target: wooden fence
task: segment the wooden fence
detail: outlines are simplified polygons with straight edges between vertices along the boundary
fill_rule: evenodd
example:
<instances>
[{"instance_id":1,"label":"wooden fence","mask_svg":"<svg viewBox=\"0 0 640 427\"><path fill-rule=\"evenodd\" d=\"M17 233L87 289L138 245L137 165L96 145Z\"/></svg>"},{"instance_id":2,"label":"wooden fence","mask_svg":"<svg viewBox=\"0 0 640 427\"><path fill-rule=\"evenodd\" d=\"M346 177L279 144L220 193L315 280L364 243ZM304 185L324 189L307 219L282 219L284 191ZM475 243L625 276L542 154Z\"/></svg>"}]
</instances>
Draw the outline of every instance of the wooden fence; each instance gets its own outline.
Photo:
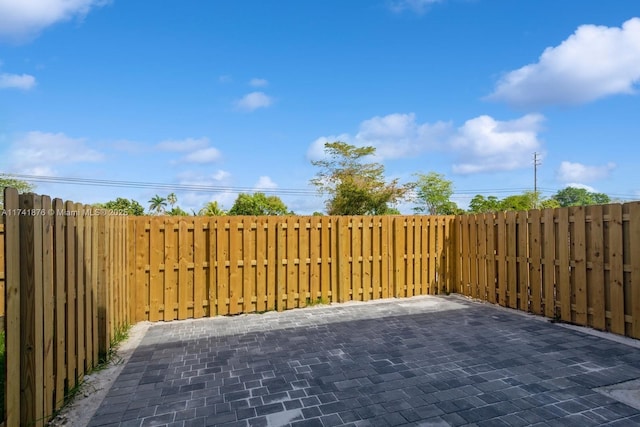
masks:
<instances>
[{"instance_id":1,"label":"wooden fence","mask_svg":"<svg viewBox=\"0 0 640 427\"><path fill-rule=\"evenodd\" d=\"M433 294L452 291L452 268L447 261L453 252L450 232L454 217L397 216L325 217L143 217L131 218L132 254L132 317L137 321L170 320L295 308L319 301L331 302Z\"/></svg>"},{"instance_id":2,"label":"wooden fence","mask_svg":"<svg viewBox=\"0 0 640 427\"><path fill-rule=\"evenodd\" d=\"M640 203L635 203L512 212L457 217L458 252L456 286L458 292L476 298L555 319L640 339Z\"/></svg>"},{"instance_id":3,"label":"wooden fence","mask_svg":"<svg viewBox=\"0 0 640 427\"><path fill-rule=\"evenodd\" d=\"M98 360L100 354L109 349L111 335L122 325L144 320L157 321L290 309L321 302L337 302L455 292L507 307L640 339L640 203L635 203L457 216L255 217L121 217L97 213L91 207L35 195L19 195L13 190L5 191L5 214L0 221L0 286L4 287L7 377L5 414L7 425L42 424L62 403L65 395Z\"/></svg>"},{"instance_id":4,"label":"wooden fence","mask_svg":"<svg viewBox=\"0 0 640 427\"><path fill-rule=\"evenodd\" d=\"M67 392L78 384L84 374L96 366L101 355L109 350L111 336L116 329L129 322L127 268L128 246L128 226L126 217L109 216L88 206L32 194L18 196L14 189L6 189L4 203L4 279L6 290L6 393L5 417L7 426L28 425L43 425L63 403Z\"/></svg>"}]
</instances>

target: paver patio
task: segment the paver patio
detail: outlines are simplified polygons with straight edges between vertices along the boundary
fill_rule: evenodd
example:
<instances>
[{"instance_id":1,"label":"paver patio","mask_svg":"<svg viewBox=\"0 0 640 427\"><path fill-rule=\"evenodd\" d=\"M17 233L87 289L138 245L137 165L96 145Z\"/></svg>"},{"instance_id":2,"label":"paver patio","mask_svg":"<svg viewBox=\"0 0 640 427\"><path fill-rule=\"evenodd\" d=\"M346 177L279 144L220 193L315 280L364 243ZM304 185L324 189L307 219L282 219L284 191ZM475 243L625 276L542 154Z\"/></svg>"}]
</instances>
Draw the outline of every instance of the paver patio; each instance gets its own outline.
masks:
<instances>
[{"instance_id":1,"label":"paver patio","mask_svg":"<svg viewBox=\"0 0 640 427\"><path fill-rule=\"evenodd\" d=\"M508 426L549 425L553 426L640 425L640 410L620 402L594 389L640 378L640 350L635 347L502 308L453 296L419 297L313 307L288 311L153 324L90 421L90 426L322 426L355 425L388 426L402 425L445 426L449 425Z\"/></svg>"}]
</instances>

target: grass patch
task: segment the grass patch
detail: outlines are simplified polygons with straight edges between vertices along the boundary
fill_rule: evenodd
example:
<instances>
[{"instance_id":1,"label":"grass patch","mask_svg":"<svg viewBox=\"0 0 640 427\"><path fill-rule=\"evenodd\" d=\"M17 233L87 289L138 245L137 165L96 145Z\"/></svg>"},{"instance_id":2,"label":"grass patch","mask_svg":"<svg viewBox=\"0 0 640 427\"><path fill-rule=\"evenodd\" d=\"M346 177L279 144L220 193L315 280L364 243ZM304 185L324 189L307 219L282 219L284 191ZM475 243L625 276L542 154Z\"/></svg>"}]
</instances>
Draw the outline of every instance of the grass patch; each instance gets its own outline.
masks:
<instances>
[{"instance_id":1,"label":"grass patch","mask_svg":"<svg viewBox=\"0 0 640 427\"><path fill-rule=\"evenodd\" d=\"M306 306L312 306L325 305L329 304L329 301L327 299L320 297L318 297L314 300L310 299L312 298L307 298L306 301Z\"/></svg>"},{"instance_id":2,"label":"grass patch","mask_svg":"<svg viewBox=\"0 0 640 427\"><path fill-rule=\"evenodd\" d=\"M89 370L85 375L104 370L110 365L123 363L123 359L118 356L116 349L117 346L128 338L131 325L127 324L124 324L119 327L117 327L110 342L110 348L106 353L102 353L99 357L98 365ZM78 382L75 386L67 389L65 393L63 408L79 394L85 384L84 380ZM51 417L53 420L59 411L56 411Z\"/></svg>"},{"instance_id":3,"label":"grass patch","mask_svg":"<svg viewBox=\"0 0 640 427\"><path fill-rule=\"evenodd\" d=\"M119 344L128 339L131 325L126 323L116 328L110 341L109 350L105 353L101 354L99 358L99 362L98 366L93 369L96 370L101 370L105 368L110 364L116 363L117 364L122 362L122 359L117 356L116 348Z\"/></svg>"}]
</instances>

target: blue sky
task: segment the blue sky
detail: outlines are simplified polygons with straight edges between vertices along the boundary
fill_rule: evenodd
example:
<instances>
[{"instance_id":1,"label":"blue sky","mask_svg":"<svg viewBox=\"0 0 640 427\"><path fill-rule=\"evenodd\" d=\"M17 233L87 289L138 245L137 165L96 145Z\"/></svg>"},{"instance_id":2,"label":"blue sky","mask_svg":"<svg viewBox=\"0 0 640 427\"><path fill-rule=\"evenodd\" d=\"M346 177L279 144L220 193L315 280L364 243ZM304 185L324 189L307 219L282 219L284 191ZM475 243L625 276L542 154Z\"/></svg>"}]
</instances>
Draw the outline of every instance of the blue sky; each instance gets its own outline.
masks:
<instances>
[{"instance_id":1,"label":"blue sky","mask_svg":"<svg viewBox=\"0 0 640 427\"><path fill-rule=\"evenodd\" d=\"M72 179L165 184L160 186L79 185L62 182L37 182L37 192L85 203L103 202L120 197L133 198L147 208L149 198L175 191L180 206L189 211L216 199L228 210L239 192L263 191L280 196L290 209L305 215L323 209L323 200L308 183L317 171L309 161L320 158L324 141L342 140L354 145L374 145L388 177L410 182L416 173L438 172L454 183L454 200L463 208L474 194L505 196L533 189L533 153L539 153L538 186L546 197L571 184L608 194L618 200L640 200L638 161L640 157L640 3L627 0L346 0L162 0L0 0L0 172ZM399 206L404 213L411 213L411 202Z\"/></svg>"}]
</instances>

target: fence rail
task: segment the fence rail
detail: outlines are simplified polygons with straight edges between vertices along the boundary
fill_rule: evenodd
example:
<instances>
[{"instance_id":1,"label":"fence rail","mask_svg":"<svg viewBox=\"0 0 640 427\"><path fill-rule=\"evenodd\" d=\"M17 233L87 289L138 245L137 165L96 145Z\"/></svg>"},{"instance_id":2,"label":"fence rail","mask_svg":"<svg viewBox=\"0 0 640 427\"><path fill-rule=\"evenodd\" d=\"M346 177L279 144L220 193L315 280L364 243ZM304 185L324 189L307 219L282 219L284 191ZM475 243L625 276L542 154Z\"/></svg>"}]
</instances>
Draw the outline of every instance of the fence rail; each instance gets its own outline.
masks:
<instances>
[{"instance_id":1,"label":"fence rail","mask_svg":"<svg viewBox=\"0 0 640 427\"><path fill-rule=\"evenodd\" d=\"M135 320L169 320L297 308L319 300L328 302L408 296L452 291L446 250L450 250L449 232L454 217L395 217L373 216L351 217L140 217L131 219L134 247L131 258L135 259L132 279L136 312L131 314Z\"/></svg>"},{"instance_id":2,"label":"fence rail","mask_svg":"<svg viewBox=\"0 0 640 427\"><path fill-rule=\"evenodd\" d=\"M497 304L568 322L635 338L640 338L640 203L634 203L538 210L479 215L460 216L456 223L459 239L457 282L458 292Z\"/></svg>"}]
</instances>

